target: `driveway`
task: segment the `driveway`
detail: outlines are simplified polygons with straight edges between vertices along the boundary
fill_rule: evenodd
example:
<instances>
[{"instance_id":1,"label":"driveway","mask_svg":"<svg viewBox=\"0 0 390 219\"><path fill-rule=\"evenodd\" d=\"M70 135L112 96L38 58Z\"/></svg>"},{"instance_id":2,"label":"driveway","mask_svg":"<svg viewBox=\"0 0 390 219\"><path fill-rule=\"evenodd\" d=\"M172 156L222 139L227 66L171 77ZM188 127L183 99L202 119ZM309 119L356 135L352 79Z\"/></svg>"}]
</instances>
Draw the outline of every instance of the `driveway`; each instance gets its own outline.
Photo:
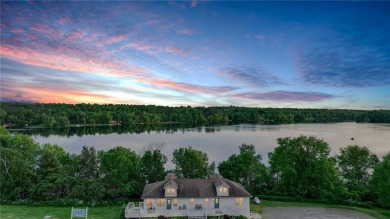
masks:
<instances>
[{"instance_id":1,"label":"driveway","mask_svg":"<svg viewBox=\"0 0 390 219\"><path fill-rule=\"evenodd\" d=\"M262 209L262 213L263 219L375 219L375 218L360 212L348 210L332 208L327 208L305 207L266 207Z\"/></svg>"}]
</instances>

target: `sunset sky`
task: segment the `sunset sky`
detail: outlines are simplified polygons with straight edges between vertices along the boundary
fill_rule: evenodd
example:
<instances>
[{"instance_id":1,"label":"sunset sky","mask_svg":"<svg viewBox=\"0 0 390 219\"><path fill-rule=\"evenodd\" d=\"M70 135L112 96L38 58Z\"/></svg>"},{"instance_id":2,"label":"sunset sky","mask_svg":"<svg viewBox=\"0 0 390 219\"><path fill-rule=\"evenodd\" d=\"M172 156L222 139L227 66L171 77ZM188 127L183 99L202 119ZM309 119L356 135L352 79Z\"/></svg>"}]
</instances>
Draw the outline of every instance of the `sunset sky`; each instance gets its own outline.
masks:
<instances>
[{"instance_id":1,"label":"sunset sky","mask_svg":"<svg viewBox=\"0 0 390 219\"><path fill-rule=\"evenodd\" d=\"M119 1L25 2L18 1L7 2L1 1L1 101L57 103L82 103L147 104L177 106L224 106L322 108L371 109L390 109L390 2L281 2L251 1L242 2L226 1Z\"/></svg>"}]
</instances>

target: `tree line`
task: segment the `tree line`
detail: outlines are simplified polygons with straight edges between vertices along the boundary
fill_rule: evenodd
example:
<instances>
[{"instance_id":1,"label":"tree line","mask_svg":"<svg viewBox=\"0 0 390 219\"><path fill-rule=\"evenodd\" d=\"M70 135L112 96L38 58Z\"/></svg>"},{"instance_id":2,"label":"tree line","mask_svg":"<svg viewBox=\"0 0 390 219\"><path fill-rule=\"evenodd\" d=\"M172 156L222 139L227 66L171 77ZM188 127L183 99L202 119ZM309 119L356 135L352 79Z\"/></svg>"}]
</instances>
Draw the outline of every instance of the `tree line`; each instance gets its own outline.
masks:
<instances>
[{"instance_id":1,"label":"tree line","mask_svg":"<svg viewBox=\"0 0 390 219\"><path fill-rule=\"evenodd\" d=\"M291 197L335 203L364 206L379 206L390 208L390 152L380 159L366 147L355 145L349 145L340 149L339 153L333 157L329 156L330 148L327 142L312 136L277 138L278 147L268 154L269 162L266 166L262 161L262 156L256 153L254 145L243 144L239 146L239 153L231 155L228 159L218 164L210 162L207 154L192 147L183 147L174 150L172 161L176 168L167 171L164 167L168 159L162 152L163 144L157 144L148 146L142 154L137 154L133 150L119 146L105 151L96 151L94 147L83 146L80 154L70 154L58 145L47 144L41 145L33 141L30 136L21 134L9 134L5 128L0 127L0 170L1 174L0 183L0 196L3 202L12 202L16 200L43 201L52 201L58 204L63 204L69 201L91 205L103 205L111 200L136 198L140 197L145 184L163 180L167 172L175 172L179 178L205 178L217 171L224 177L241 183L254 195L260 194L265 195Z\"/></svg>"},{"instance_id":2,"label":"tree line","mask_svg":"<svg viewBox=\"0 0 390 219\"><path fill-rule=\"evenodd\" d=\"M19 103L1 102L0 117L0 125L23 127L30 126L57 127L65 127L74 124L82 125L89 124L111 124L118 125L149 124L167 122L174 122L196 124L217 124L240 123L252 123L271 124L317 122L344 122L348 121L382 123L390 123L390 110L357 110L335 109L308 109L286 108L252 108L231 106L221 107L172 107L166 106L144 105L107 104L103 105L93 104L53 104L31 103Z\"/></svg>"}]
</instances>

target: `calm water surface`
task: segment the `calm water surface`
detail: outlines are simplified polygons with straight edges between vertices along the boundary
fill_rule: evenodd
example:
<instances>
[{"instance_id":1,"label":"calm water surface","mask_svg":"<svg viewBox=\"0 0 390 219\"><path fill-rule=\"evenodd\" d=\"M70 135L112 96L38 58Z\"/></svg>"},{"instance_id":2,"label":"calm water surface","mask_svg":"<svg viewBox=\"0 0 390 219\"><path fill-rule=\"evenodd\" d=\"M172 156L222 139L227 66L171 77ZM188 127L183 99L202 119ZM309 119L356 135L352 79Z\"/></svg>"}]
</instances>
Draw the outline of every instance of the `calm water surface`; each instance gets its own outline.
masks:
<instances>
[{"instance_id":1,"label":"calm water surface","mask_svg":"<svg viewBox=\"0 0 390 219\"><path fill-rule=\"evenodd\" d=\"M171 161L174 149L187 146L191 146L208 154L210 161L215 161L217 164L226 159L231 155L239 152L238 146L243 143L255 145L257 153L261 154L265 163L268 163L268 152L272 152L277 145L276 139L280 137L297 137L301 135L312 135L323 139L328 142L332 150L330 154L334 155L339 152L339 149L350 144L357 144L362 146L366 146L373 152L380 156L390 151L390 124L350 123L334 123L332 124L296 124L274 125L254 125L246 124L226 126L208 126L182 129L177 131L161 132L153 131L136 134L124 133L120 134L116 133L75 136L68 136L50 135L46 137L39 134L32 134L32 138L37 142L42 143L49 143L61 145L65 150L71 153L80 153L82 145L93 146L98 150L107 150L116 146L122 146L130 148L136 152L141 154L145 146L151 143L160 143L162 142L166 144L162 151L168 158L168 162L165 167L169 169L175 167Z\"/></svg>"}]
</instances>

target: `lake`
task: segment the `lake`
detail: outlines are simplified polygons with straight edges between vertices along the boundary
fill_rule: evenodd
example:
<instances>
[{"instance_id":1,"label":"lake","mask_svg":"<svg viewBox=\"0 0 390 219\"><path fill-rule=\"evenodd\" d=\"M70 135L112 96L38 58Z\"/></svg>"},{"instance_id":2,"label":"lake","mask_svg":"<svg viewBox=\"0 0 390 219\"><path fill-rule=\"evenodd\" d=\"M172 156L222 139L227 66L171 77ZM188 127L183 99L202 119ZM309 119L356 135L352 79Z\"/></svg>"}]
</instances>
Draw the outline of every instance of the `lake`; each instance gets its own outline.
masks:
<instances>
[{"instance_id":1,"label":"lake","mask_svg":"<svg viewBox=\"0 0 390 219\"><path fill-rule=\"evenodd\" d=\"M276 139L280 137L297 137L301 135L313 135L323 139L328 142L331 148L331 155L337 154L340 148L352 144L357 144L362 146L366 146L373 152L381 156L390 151L390 124L354 123L303 124L263 125L242 124L238 125L214 126L203 126L187 128L164 128L157 131L150 130L146 131L128 132L121 130L110 130L105 133L88 131L87 134L47 134L42 134L44 130L29 133L36 142L41 143L49 143L61 145L67 152L79 154L83 145L93 146L98 150L107 150L116 146L123 146L131 149L138 153L142 153L145 146L152 143L165 143L165 147L161 150L168 158L168 162L165 167L169 169L175 168L172 162L171 163L173 150L182 147L191 146L208 154L210 162L215 161L217 165L231 155L239 152L238 146L243 143L255 145L257 153L262 155L264 163L268 163L268 153L273 151L277 144Z\"/></svg>"}]
</instances>

